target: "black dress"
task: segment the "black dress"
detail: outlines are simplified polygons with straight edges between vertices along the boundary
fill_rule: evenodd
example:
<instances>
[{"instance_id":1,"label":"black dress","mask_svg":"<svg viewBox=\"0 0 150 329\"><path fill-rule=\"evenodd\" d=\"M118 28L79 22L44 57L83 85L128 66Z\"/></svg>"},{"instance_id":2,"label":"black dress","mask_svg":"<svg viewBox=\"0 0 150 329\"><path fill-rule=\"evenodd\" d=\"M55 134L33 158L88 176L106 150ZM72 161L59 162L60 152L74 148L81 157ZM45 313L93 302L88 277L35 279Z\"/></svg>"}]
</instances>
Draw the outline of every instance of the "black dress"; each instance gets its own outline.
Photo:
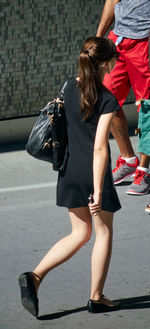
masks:
<instances>
[{"instance_id":1,"label":"black dress","mask_svg":"<svg viewBox=\"0 0 150 329\"><path fill-rule=\"evenodd\" d=\"M93 149L97 126L100 115L112 112L120 109L116 99L112 94L106 91L100 91L99 99L95 107L93 116L86 121L82 121L82 118L80 104L80 92L78 88L76 79L70 79L65 90L65 112L67 121L67 125L69 149L69 156L64 176L59 174L57 186L57 205L60 206L70 208L83 207L88 206L88 198L91 192L93 194ZM101 208L106 211L115 212L121 208L120 204L112 178L112 174L110 152L109 144L108 143L109 157L104 182Z\"/></svg>"}]
</instances>

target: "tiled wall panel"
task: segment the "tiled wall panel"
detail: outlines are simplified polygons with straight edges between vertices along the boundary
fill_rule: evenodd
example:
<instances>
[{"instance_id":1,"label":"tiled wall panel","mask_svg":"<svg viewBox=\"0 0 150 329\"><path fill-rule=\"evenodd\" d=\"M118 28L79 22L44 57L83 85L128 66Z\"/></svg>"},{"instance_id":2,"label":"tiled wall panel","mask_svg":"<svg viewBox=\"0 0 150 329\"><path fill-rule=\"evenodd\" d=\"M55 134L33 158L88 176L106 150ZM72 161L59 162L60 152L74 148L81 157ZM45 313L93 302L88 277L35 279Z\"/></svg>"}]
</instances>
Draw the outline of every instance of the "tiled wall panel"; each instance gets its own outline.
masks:
<instances>
[{"instance_id":1,"label":"tiled wall panel","mask_svg":"<svg viewBox=\"0 0 150 329\"><path fill-rule=\"evenodd\" d=\"M69 76L75 76L76 72L77 58L82 43L88 36L95 35L104 1L102 0L12 0L14 1L1 0L0 5L0 73L1 77L0 82L0 119L29 116L38 114L40 109L51 99L56 95L59 88L63 81Z\"/></svg>"}]
</instances>

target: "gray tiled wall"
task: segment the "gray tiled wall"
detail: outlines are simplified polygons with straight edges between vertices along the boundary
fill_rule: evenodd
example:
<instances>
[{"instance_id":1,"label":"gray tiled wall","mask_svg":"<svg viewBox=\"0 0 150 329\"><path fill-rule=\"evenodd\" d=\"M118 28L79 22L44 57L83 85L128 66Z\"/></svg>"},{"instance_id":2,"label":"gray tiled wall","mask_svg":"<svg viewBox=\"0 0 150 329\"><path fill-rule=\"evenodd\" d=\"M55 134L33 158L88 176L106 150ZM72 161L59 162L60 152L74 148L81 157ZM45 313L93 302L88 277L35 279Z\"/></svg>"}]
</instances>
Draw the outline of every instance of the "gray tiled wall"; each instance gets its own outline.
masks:
<instances>
[{"instance_id":1,"label":"gray tiled wall","mask_svg":"<svg viewBox=\"0 0 150 329\"><path fill-rule=\"evenodd\" d=\"M40 109L51 99L56 95L59 88L63 81L69 76L75 76L78 52L84 39L91 35L95 35L104 1L102 0L12 0L14 1L1 0L0 5L0 72L1 76L0 85L0 119L29 116L38 114Z\"/></svg>"}]
</instances>

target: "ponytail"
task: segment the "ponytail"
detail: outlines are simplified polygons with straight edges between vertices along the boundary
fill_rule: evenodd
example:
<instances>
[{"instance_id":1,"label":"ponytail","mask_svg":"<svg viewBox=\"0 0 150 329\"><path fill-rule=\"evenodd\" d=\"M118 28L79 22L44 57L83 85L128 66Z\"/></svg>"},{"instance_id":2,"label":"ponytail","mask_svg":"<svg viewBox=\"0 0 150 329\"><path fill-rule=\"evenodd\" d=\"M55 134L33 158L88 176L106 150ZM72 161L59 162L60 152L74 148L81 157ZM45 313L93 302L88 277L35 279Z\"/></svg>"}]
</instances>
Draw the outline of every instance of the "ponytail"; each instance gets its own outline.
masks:
<instances>
[{"instance_id":1,"label":"ponytail","mask_svg":"<svg viewBox=\"0 0 150 329\"><path fill-rule=\"evenodd\" d=\"M79 63L79 80L78 85L80 89L81 95L81 112L83 115L83 120L85 120L90 117L92 116L94 110L94 106L98 98L98 78L94 69L94 67L91 60L89 55L89 51L85 49L86 50L83 49L80 54Z\"/></svg>"},{"instance_id":2,"label":"ponytail","mask_svg":"<svg viewBox=\"0 0 150 329\"><path fill-rule=\"evenodd\" d=\"M94 112L94 107L98 99L99 90L107 90L104 86L101 79L101 65L103 62L111 60L115 56L117 52L116 47L113 41L104 37L91 37L86 40L80 53L79 62L78 75L79 79L78 84L81 94L81 112L83 116L83 120L85 120L92 116Z\"/></svg>"}]
</instances>

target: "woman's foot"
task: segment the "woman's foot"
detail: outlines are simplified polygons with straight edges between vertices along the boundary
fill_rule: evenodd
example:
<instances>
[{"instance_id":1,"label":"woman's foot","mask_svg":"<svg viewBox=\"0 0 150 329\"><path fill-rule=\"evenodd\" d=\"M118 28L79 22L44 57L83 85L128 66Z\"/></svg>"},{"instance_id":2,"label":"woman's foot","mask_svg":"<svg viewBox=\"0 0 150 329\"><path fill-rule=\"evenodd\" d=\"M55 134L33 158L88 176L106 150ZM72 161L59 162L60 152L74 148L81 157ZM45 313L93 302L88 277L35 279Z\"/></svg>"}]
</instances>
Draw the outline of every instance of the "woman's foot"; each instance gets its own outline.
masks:
<instances>
[{"instance_id":1,"label":"woman's foot","mask_svg":"<svg viewBox=\"0 0 150 329\"><path fill-rule=\"evenodd\" d=\"M38 277L35 273L31 272L26 272L22 274L21 274L18 279L20 288L21 290L21 298L22 304L26 310L30 312L33 315L37 317L38 315L38 305L37 290L37 286L36 282L38 278L40 282L41 281L40 277Z\"/></svg>"},{"instance_id":2,"label":"woman's foot","mask_svg":"<svg viewBox=\"0 0 150 329\"><path fill-rule=\"evenodd\" d=\"M108 299L103 295L102 296L99 301L95 301L90 299L88 302L87 307L88 312L95 313L108 312L115 311L120 309L121 303L119 302L114 302Z\"/></svg>"}]
</instances>

